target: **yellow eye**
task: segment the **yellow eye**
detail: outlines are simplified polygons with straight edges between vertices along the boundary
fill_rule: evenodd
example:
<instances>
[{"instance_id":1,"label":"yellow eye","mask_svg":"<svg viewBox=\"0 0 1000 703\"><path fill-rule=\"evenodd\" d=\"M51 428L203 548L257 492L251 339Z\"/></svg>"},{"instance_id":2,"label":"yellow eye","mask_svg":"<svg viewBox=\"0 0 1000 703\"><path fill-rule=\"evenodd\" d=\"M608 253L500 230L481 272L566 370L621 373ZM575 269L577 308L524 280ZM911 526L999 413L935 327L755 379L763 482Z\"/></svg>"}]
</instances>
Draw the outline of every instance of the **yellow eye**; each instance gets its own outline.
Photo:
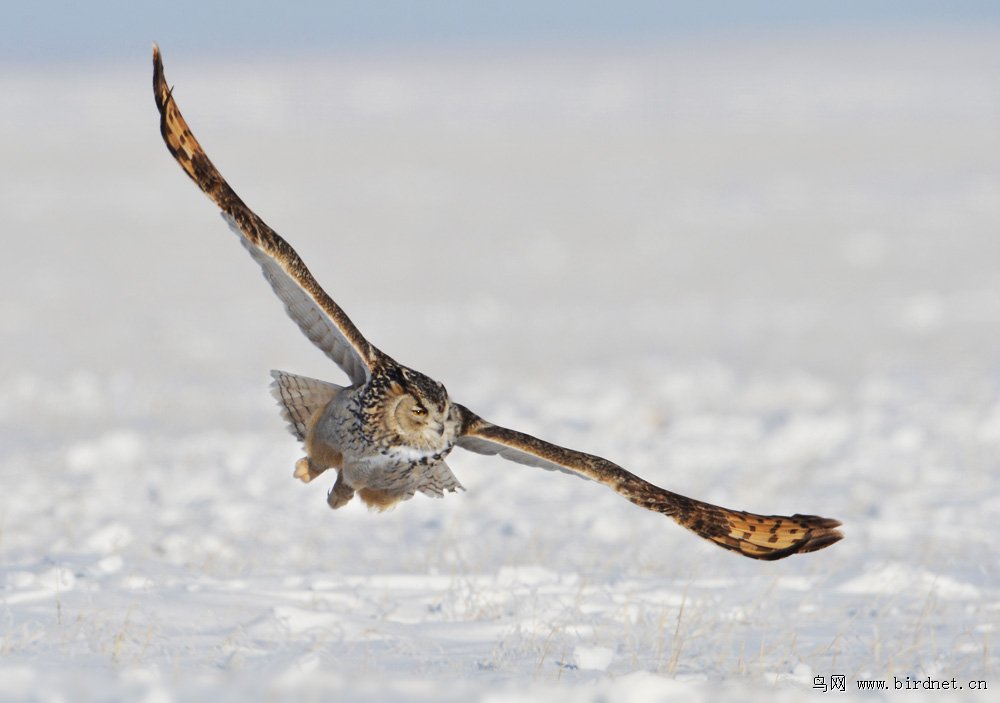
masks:
<instances>
[{"instance_id":1,"label":"yellow eye","mask_svg":"<svg viewBox=\"0 0 1000 703\"><path fill-rule=\"evenodd\" d=\"M423 416L427 414L426 409L422 406L418 404L414 406L411 410L412 414L416 416Z\"/></svg>"}]
</instances>

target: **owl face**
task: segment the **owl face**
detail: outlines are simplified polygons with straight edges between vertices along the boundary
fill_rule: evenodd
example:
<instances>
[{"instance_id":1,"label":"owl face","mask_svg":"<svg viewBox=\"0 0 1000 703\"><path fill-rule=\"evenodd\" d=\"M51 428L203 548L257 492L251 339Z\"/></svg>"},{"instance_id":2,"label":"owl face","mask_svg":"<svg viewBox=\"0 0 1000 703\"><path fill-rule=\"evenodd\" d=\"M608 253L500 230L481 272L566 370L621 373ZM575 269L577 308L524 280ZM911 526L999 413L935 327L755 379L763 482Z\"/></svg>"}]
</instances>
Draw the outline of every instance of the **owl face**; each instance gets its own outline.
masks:
<instances>
[{"instance_id":1,"label":"owl face","mask_svg":"<svg viewBox=\"0 0 1000 703\"><path fill-rule=\"evenodd\" d=\"M436 452L452 444L456 430L451 404L446 390L443 385L418 372L403 368L391 384L387 407L386 419L390 429L409 445L423 449L431 449Z\"/></svg>"}]
</instances>

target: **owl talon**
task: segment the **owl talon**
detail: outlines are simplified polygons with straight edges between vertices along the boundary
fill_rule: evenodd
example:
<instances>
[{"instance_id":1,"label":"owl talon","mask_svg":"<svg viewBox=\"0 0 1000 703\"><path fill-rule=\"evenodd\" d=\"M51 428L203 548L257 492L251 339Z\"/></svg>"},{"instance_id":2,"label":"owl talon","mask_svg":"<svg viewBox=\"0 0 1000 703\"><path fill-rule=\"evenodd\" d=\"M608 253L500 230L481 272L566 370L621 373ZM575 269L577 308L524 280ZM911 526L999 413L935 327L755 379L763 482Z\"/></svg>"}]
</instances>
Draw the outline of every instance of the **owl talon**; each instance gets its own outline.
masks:
<instances>
[{"instance_id":1,"label":"owl talon","mask_svg":"<svg viewBox=\"0 0 1000 703\"><path fill-rule=\"evenodd\" d=\"M354 489L339 490L336 485L328 494L327 502L330 508L335 510L340 508L347 504L354 496Z\"/></svg>"},{"instance_id":2,"label":"owl talon","mask_svg":"<svg viewBox=\"0 0 1000 703\"><path fill-rule=\"evenodd\" d=\"M338 477L334 485L328 493L327 502L331 509L337 509L347 504L353 497L355 493L354 489L343 481L343 474L338 473Z\"/></svg>"}]
</instances>

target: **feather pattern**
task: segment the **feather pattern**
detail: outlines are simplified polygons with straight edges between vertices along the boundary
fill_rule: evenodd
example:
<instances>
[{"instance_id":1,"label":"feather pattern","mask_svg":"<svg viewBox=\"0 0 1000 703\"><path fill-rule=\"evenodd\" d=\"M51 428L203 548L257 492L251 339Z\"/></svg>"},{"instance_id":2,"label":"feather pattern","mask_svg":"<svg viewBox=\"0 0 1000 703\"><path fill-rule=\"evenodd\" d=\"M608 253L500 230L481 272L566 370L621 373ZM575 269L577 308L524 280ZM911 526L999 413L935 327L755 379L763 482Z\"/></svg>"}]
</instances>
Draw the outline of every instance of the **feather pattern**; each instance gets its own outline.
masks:
<instances>
[{"instance_id":1,"label":"feather pattern","mask_svg":"<svg viewBox=\"0 0 1000 703\"><path fill-rule=\"evenodd\" d=\"M310 427L315 423L318 415L342 388L334 384L311 378L276 370L271 371L273 380L271 387L272 394L281 407L282 416L288 424L289 430L301 441L305 441Z\"/></svg>"}]
</instances>

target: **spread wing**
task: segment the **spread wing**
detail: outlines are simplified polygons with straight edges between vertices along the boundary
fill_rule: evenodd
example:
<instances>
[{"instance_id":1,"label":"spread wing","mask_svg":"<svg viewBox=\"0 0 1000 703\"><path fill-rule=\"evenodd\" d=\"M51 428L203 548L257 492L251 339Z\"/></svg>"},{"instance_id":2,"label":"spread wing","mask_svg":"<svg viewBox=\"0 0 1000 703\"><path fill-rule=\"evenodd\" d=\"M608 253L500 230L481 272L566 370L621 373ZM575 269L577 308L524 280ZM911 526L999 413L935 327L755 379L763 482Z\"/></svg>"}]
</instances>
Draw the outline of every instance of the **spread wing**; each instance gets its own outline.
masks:
<instances>
[{"instance_id":1,"label":"spread wing","mask_svg":"<svg viewBox=\"0 0 1000 703\"><path fill-rule=\"evenodd\" d=\"M345 371L354 384L370 380L372 367L381 353L367 341L341 308L322 289L293 248L248 207L232 189L209 159L186 123L167 84L158 47L153 44L153 85L155 101L160 114L161 133L170 153L202 191L220 207L225 218L256 262L261 266L264 276L283 303L288 314L310 340Z\"/></svg>"},{"instance_id":2,"label":"spread wing","mask_svg":"<svg viewBox=\"0 0 1000 703\"><path fill-rule=\"evenodd\" d=\"M842 523L836 520L810 515L795 514L791 516L761 515L719 507L680 495L655 486L611 462L600 457L557 446L526 434L495 425L462 408L464 418L462 435L457 442L458 446L478 454L498 455L506 459L531 466L572 473L604 484L638 506L667 515L684 527L722 547L755 559L776 560L793 554L815 551L833 544L844 537L836 528Z\"/></svg>"}]
</instances>

